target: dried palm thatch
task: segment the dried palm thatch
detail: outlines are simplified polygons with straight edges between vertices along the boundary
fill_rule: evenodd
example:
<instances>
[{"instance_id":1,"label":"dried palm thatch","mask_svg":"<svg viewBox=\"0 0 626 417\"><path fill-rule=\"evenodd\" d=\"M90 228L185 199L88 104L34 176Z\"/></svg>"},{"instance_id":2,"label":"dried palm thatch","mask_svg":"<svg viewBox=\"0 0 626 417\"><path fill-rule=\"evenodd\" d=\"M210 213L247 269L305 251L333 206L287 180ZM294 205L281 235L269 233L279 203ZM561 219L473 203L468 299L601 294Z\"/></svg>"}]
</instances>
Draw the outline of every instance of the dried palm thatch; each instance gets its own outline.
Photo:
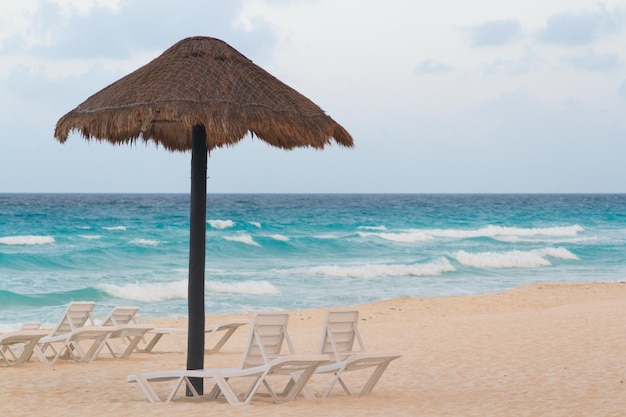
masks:
<instances>
[{"instance_id":1,"label":"dried palm thatch","mask_svg":"<svg viewBox=\"0 0 626 417\"><path fill-rule=\"evenodd\" d=\"M298 147L311 147L321 149L333 140L342 146L353 147L352 136L314 103L274 77L221 40L205 37L191 37L178 42L152 61L93 95L58 121L55 131L55 138L63 144L71 131L78 131L87 139L105 140L115 144L134 143L140 138L146 142L153 141L172 151L191 150L193 126L204 125L207 135L207 150L235 144L249 133L276 147L287 149Z\"/></svg>"}]
</instances>

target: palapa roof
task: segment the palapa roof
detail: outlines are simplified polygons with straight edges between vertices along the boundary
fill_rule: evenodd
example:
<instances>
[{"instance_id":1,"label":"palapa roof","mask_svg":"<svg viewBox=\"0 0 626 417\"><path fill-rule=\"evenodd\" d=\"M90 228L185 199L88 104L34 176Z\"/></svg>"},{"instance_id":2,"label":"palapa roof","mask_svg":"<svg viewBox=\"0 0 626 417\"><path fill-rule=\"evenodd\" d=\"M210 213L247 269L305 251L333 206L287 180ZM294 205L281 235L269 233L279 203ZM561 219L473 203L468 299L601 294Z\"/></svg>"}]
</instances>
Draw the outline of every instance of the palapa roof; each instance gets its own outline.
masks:
<instances>
[{"instance_id":1,"label":"palapa roof","mask_svg":"<svg viewBox=\"0 0 626 417\"><path fill-rule=\"evenodd\" d=\"M87 139L105 140L115 144L134 143L140 138L147 142L151 140L173 151L183 151L191 149L193 125L203 124L207 134L207 149L211 149L235 144L249 133L276 147L287 149L298 147L322 148L333 141L341 145L352 148L353 142L351 135L314 103L258 66L223 41L206 37L192 37L180 41L165 51L162 55L93 95L58 121L55 130L55 138L63 144L71 131L78 131Z\"/></svg>"}]
</instances>

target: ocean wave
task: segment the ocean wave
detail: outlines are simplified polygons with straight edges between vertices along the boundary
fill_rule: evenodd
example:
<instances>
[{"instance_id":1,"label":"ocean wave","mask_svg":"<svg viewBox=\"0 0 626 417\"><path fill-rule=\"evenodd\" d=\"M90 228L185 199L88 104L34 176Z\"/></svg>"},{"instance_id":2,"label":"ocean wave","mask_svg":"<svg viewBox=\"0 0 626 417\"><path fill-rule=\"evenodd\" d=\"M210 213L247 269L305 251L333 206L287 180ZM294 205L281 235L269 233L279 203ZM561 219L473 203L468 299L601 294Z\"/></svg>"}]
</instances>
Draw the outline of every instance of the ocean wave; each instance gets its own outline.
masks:
<instances>
[{"instance_id":1,"label":"ocean wave","mask_svg":"<svg viewBox=\"0 0 626 417\"><path fill-rule=\"evenodd\" d=\"M243 235L233 236L222 236L222 238L228 241L230 241L242 243L247 244L253 246L260 246L258 243L253 240L252 236L251 236L247 234L241 234Z\"/></svg>"},{"instance_id":2,"label":"ocean wave","mask_svg":"<svg viewBox=\"0 0 626 417\"><path fill-rule=\"evenodd\" d=\"M106 226L108 227L103 227L104 230L111 231L126 231L128 227L124 226Z\"/></svg>"},{"instance_id":3,"label":"ocean wave","mask_svg":"<svg viewBox=\"0 0 626 417\"><path fill-rule=\"evenodd\" d=\"M268 237L278 241L281 241L286 242L290 240L289 237L279 234L272 234L274 235L269 235Z\"/></svg>"},{"instance_id":4,"label":"ocean wave","mask_svg":"<svg viewBox=\"0 0 626 417\"><path fill-rule=\"evenodd\" d=\"M424 264L369 264L354 266L347 266L329 265L294 269L281 271L282 273L328 276L351 278L368 279L383 277L424 276L438 276L445 272L452 272L456 270L454 266L445 258L441 258L438 260Z\"/></svg>"},{"instance_id":5,"label":"ocean wave","mask_svg":"<svg viewBox=\"0 0 626 417\"><path fill-rule=\"evenodd\" d=\"M552 248L547 248L525 251L516 250L505 252L492 252L470 253L463 251L459 251L451 255L459 262L464 265L482 268L534 268L546 266L550 266L551 262L545 258L549 257L570 260L580 260L576 255L564 248Z\"/></svg>"},{"instance_id":6,"label":"ocean wave","mask_svg":"<svg viewBox=\"0 0 626 417\"><path fill-rule=\"evenodd\" d=\"M55 242L55 239L51 236L43 236L25 235L23 236L14 236L0 237L0 244L9 245L37 245L50 244Z\"/></svg>"},{"instance_id":7,"label":"ocean wave","mask_svg":"<svg viewBox=\"0 0 626 417\"><path fill-rule=\"evenodd\" d=\"M210 281L205 284L207 290L219 293L247 294L260 295L267 295L278 294L279 292L277 288L269 282L265 281L247 281L241 282L227 283L212 281Z\"/></svg>"},{"instance_id":8,"label":"ocean wave","mask_svg":"<svg viewBox=\"0 0 626 417\"><path fill-rule=\"evenodd\" d=\"M380 233L362 232L358 232L359 237L368 237L372 236L391 241L401 243L412 243L429 241L433 239L433 237L425 232L416 230L416 231L403 232L395 233L388 232Z\"/></svg>"},{"instance_id":9,"label":"ocean wave","mask_svg":"<svg viewBox=\"0 0 626 417\"><path fill-rule=\"evenodd\" d=\"M365 232L358 232L358 236L366 238L372 236L391 241L401 243L413 243L429 241L435 238L443 238L462 239L486 237L495 239L500 241L515 242L520 242L533 237L574 237L586 229L579 225L538 228L523 228L489 225L482 228L472 230L454 229L412 229L397 231ZM374 230L378 229L366 227L359 227L359 229ZM538 239L529 241L540 241Z\"/></svg>"},{"instance_id":10,"label":"ocean wave","mask_svg":"<svg viewBox=\"0 0 626 417\"><path fill-rule=\"evenodd\" d=\"M97 301L103 299L103 294L99 289L90 287L80 289L61 292L42 293L32 294L22 294L6 290L0 290L0 306L4 307L19 306L39 307L44 306L50 306L68 303L74 300L90 300Z\"/></svg>"},{"instance_id":11,"label":"ocean wave","mask_svg":"<svg viewBox=\"0 0 626 417\"><path fill-rule=\"evenodd\" d=\"M248 223L258 228L261 228L262 226L260 222L251 221Z\"/></svg>"},{"instance_id":12,"label":"ocean wave","mask_svg":"<svg viewBox=\"0 0 626 417\"><path fill-rule=\"evenodd\" d=\"M157 246L161 243L160 242L156 240L144 239L135 239L130 241L131 244L145 246Z\"/></svg>"},{"instance_id":13,"label":"ocean wave","mask_svg":"<svg viewBox=\"0 0 626 417\"><path fill-rule=\"evenodd\" d=\"M231 220L207 220L207 223L214 229L224 229L233 227L235 223Z\"/></svg>"},{"instance_id":14,"label":"ocean wave","mask_svg":"<svg viewBox=\"0 0 626 417\"><path fill-rule=\"evenodd\" d=\"M86 240L94 240L101 239L101 235L80 235L78 236Z\"/></svg>"},{"instance_id":15,"label":"ocean wave","mask_svg":"<svg viewBox=\"0 0 626 417\"><path fill-rule=\"evenodd\" d=\"M109 284L100 285L98 288L111 296L117 298L147 302L157 302L176 299L187 299L188 295L188 283L187 279L168 283L137 283L121 285ZM270 283L265 281L248 281L231 283L227 283L212 281L207 281L205 285L205 292L264 295L262 294L276 294L280 292Z\"/></svg>"},{"instance_id":16,"label":"ocean wave","mask_svg":"<svg viewBox=\"0 0 626 417\"><path fill-rule=\"evenodd\" d=\"M379 226L359 226L358 229L364 230L383 231L387 231L388 229L383 225Z\"/></svg>"},{"instance_id":17,"label":"ocean wave","mask_svg":"<svg viewBox=\"0 0 626 417\"><path fill-rule=\"evenodd\" d=\"M498 236L494 238L495 240L508 243L546 243L550 244L571 243L583 243L592 241L596 241L599 239L596 237L592 237L556 238L534 237L506 236Z\"/></svg>"},{"instance_id":18,"label":"ocean wave","mask_svg":"<svg viewBox=\"0 0 626 417\"><path fill-rule=\"evenodd\" d=\"M122 285L108 284L99 285L98 288L111 296L117 298L149 302L153 302L176 299L186 299L188 296L188 280L182 280L180 281L165 283L135 283Z\"/></svg>"},{"instance_id":19,"label":"ocean wave","mask_svg":"<svg viewBox=\"0 0 626 417\"><path fill-rule=\"evenodd\" d=\"M483 228L473 230L451 229L447 230L443 229L426 230L425 233L436 237L463 238L491 237L492 238L503 236L521 236L525 237L534 236L577 236L578 233L585 230L581 225L577 225L539 228L526 228L499 226L489 225Z\"/></svg>"}]
</instances>

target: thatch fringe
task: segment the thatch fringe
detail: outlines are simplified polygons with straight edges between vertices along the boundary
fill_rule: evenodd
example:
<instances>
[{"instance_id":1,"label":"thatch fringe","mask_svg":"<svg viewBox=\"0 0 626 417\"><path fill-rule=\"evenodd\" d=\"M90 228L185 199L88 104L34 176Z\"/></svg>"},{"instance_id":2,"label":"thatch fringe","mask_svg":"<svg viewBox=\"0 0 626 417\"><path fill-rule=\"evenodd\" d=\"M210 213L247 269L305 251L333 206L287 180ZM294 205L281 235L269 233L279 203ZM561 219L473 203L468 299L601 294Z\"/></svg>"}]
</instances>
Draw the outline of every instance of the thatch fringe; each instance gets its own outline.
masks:
<instances>
[{"instance_id":1,"label":"thatch fringe","mask_svg":"<svg viewBox=\"0 0 626 417\"><path fill-rule=\"evenodd\" d=\"M222 41L211 38L196 37L186 39L174 45L153 61L95 94L59 120L55 130L55 137L63 144L72 130L79 132L87 139L103 140L118 144L139 141L154 142L172 151L183 151L191 149L192 127L201 123L206 129L208 150L234 145L249 133L278 148L312 147L320 149L334 141L342 146L353 147L353 141L349 133L312 102L259 67Z\"/></svg>"}]
</instances>

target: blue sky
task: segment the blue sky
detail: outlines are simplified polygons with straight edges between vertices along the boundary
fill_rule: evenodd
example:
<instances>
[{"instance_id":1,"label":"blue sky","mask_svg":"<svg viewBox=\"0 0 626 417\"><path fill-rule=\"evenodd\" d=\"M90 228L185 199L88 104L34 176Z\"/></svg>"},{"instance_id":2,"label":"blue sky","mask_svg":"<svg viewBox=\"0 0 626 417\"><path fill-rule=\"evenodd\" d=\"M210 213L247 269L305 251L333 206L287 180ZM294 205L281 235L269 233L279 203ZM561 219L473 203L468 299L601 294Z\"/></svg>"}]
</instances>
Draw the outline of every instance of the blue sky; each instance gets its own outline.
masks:
<instances>
[{"instance_id":1,"label":"blue sky","mask_svg":"<svg viewBox=\"0 0 626 417\"><path fill-rule=\"evenodd\" d=\"M521 1L477 1L443 0L438 2L347 0L177 0L0 0L0 192L189 192L190 153L171 153L153 145L118 146L86 141L74 133L63 146L52 137L56 121L94 93L158 56L177 41L189 36L210 36L222 39L281 80L313 100L353 135L357 147L351 150L333 146L322 151L307 149L283 151L247 137L235 147L213 151L208 159L208 192L395 192L418 193L626 192L626 1L535 0Z\"/></svg>"}]
</instances>

